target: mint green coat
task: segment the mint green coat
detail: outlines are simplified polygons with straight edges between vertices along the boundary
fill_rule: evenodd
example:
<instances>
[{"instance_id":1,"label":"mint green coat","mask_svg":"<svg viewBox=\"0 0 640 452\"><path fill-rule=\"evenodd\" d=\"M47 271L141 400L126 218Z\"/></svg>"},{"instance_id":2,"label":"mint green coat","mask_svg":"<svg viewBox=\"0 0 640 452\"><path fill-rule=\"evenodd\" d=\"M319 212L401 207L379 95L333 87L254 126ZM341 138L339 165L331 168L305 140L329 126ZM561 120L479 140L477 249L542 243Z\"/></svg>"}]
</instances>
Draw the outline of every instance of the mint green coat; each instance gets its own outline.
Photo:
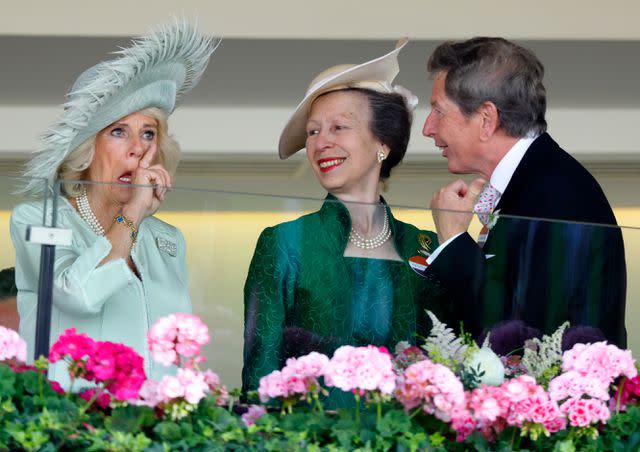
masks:
<instances>
[{"instance_id":1,"label":"mint green coat","mask_svg":"<svg viewBox=\"0 0 640 452\"><path fill-rule=\"evenodd\" d=\"M66 199L60 198L57 221L58 227L73 230L72 244L68 246L57 246L55 252L53 301L50 340L52 345L66 329L73 327L96 340L120 342L132 347L144 357L146 374L152 378L158 378L170 369L151 361L146 344L147 331L158 318L176 312L191 312L185 256L185 242L180 230L151 216L141 223L137 240L131 254L141 277L137 278L123 259L112 260L102 265L98 265L110 253L111 245L106 238L95 234ZM20 316L20 335L27 341L29 360L33 358L35 335L41 245L25 242L27 225L42 225L43 211L41 202L28 202L14 207L10 224L11 237L16 251L16 283L18 290L17 303ZM63 385L68 382L68 375L63 365L53 365L49 376Z\"/></svg>"},{"instance_id":2,"label":"mint green coat","mask_svg":"<svg viewBox=\"0 0 640 452\"><path fill-rule=\"evenodd\" d=\"M433 232L421 231L412 225L396 220L387 207L394 246L402 261L344 257L351 227L351 219L345 206L330 194L319 211L264 230L259 238L245 284L245 331L243 381L243 390L257 389L261 377L284 366L287 358L318 351L331 356L337 347L348 344L358 346L373 344L387 347L391 352L398 341L417 342L416 335L426 336L432 325L424 309L430 309L444 322L452 321L452 304L438 281L418 275L408 264L408 259L425 249L420 243L430 243L431 252L437 245L437 237Z\"/></svg>"}]
</instances>

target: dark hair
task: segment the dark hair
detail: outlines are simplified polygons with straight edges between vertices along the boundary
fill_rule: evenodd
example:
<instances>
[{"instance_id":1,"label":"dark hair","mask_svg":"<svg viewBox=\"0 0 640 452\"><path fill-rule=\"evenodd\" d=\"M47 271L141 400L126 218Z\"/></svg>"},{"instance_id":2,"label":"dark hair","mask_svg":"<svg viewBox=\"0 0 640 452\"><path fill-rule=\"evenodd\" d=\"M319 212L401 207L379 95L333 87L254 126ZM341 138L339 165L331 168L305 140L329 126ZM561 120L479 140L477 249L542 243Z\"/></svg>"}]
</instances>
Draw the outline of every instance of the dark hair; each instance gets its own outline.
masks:
<instances>
[{"instance_id":1,"label":"dark hair","mask_svg":"<svg viewBox=\"0 0 640 452\"><path fill-rule=\"evenodd\" d=\"M382 163L380 177L383 181L389 177L392 169L402 161L406 152L410 137L412 120L412 114L409 110L402 95L395 93L384 93L364 88L348 88L343 91L358 92L366 96L370 109L371 115L369 127L373 135L390 149L388 156Z\"/></svg>"},{"instance_id":2,"label":"dark hair","mask_svg":"<svg viewBox=\"0 0 640 452\"><path fill-rule=\"evenodd\" d=\"M452 99L466 116L473 114L486 100L494 103L498 111L501 127L509 136L522 137L533 131L538 134L546 132L547 123L545 119L546 103L546 92L542 81L545 69L533 52L503 38L477 37L466 41L459 42L449 41L442 44L435 49L428 61L428 71L432 74L446 71L445 90L448 97Z\"/></svg>"},{"instance_id":3,"label":"dark hair","mask_svg":"<svg viewBox=\"0 0 640 452\"><path fill-rule=\"evenodd\" d=\"M0 300L17 295L17 288L15 282L15 268L7 268L0 271Z\"/></svg>"}]
</instances>

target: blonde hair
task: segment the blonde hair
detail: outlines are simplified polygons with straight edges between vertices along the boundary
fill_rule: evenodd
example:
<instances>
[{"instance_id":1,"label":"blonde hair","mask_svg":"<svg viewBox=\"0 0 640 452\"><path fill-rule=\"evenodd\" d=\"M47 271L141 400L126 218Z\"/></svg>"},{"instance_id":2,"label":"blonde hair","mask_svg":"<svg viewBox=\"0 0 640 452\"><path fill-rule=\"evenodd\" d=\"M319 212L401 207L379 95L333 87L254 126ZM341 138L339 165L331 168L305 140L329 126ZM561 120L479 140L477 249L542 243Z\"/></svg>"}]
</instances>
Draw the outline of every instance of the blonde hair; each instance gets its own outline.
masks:
<instances>
[{"instance_id":1,"label":"blonde hair","mask_svg":"<svg viewBox=\"0 0 640 452\"><path fill-rule=\"evenodd\" d=\"M84 182L87 177L87 171L93 160L95 153L95 134L75 148L61 164L57 172L57 177L61 182L61 192L68 197L78 197L84 190ZM158 121L157 141L158 151L156 159L152 164L160 163L173 176L180 160L181 150L178 143L168 134L168 117L164 111L156 107L151 107L138 111L143 115L151 117Z\"/></svg>"}]
</instances>

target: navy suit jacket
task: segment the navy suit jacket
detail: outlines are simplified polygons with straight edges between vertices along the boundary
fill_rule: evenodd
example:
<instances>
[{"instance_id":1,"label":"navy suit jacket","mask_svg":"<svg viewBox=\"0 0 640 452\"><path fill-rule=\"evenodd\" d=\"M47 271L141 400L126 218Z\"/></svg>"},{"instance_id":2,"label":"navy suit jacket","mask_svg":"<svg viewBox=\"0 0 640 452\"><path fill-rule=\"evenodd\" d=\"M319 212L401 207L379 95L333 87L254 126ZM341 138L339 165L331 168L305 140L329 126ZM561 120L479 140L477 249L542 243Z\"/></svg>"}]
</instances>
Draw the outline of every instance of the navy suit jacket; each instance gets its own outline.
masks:
<instances>
[{"instance_id":1,"label":"navy suit jacket","mask_svg":"<svg viewBox=\"0 0 640 452\"><path fill-rule=\"evenodd\" d=\"M465 327L475 336L502 320L519 319L549 335L567 319L573 325L587 325L599 328L610 342L626 348L626 332L624 323L626 290L626 268L622 235L619 228L605 225L617 225L614 214L601 188L590 173L545 133L536 139L524 155L495 209L500 211L497 223L491 230L483 249L466 233L455 239L441 253L429 269L442 280L464 278L468 284L458 284L461 294L452 294L459 299L466 294L462 317Z\"/></svg>"}]
</instances>

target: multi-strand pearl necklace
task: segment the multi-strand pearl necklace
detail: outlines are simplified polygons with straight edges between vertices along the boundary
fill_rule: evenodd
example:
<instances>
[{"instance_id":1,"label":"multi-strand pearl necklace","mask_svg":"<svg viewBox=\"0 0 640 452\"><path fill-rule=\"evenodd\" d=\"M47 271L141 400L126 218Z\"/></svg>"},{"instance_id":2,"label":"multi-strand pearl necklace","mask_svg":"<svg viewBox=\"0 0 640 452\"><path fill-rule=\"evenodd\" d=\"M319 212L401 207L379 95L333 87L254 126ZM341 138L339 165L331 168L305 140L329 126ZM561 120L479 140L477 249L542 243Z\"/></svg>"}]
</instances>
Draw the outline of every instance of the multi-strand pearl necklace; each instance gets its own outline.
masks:
<instances>
[{"instance_id":1,"label":"multi-strand pearl necklace","mask_svg":"<svg viewBox=\"0 0 640 452\"><path fill-rule=\"evenodd\" d=\"M384 211L384 220L382 230L374 237L370 239L367 239L360 235L352 226L349 238L349 241L355 246L362 249L369 250L378 248L384 244L391 236L391 231L389 226L388 215L386 209Z\"/></svg>"},{"instance_id":2,"label":"multi-strand pearl necklace","mask_svg":"<svg viewBox=\"0 0 640 452\"><path fill-rule=\"evenodd\" d=\"M79 197L76 198L78 209L80 216L90 227L97 235L101 236L105 235L105 231L92 210L90 206L88 198L86 188Z\"/></svg>"}]
</instances>

